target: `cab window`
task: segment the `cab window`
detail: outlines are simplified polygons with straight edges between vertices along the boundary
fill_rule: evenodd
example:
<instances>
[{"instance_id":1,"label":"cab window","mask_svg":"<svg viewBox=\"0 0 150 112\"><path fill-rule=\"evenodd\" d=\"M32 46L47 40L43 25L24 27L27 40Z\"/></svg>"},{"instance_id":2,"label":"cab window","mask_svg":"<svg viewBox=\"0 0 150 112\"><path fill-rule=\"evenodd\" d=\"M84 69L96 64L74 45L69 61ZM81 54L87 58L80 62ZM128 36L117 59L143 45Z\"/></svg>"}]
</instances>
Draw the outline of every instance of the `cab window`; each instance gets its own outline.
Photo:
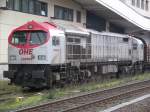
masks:
<instances>
[{"instance_id":1,"label":"cab window","mask_svg":"<svg viewBox=\"0 0 150 112\"><path fill-rule=\"evenodd\" d=\"M58 46L60 43L59 37L54 36L52 39L52 45L54 46Z\"/></svg>"},{"instance_id":2,"label":"cab window","mask_svg":"<svg viewBox=\"0 0 150 112\"><path fill-rule=\"evenodd\" d=\"M36 45L39 44L37 45L44 44L46 42L47 38L47 33L42 31L36 31L34 32L30 32L30 42L29 40L30 45Z\"/></svg>"},{"instance_id":3,"label":"cab window","mask_svg":"<svg viewBox=\"0 0 150 112\"><path fill-rule=\"evenodd\" d=\"M27 32L15 32L13 35L11 42L12 44L17 45L23 45L27 43Z\"/></svg>"},{"instance_id":4,"label":"cab window","mask_svg":"<svg viewBox=\"0 0 150 112\"><path fill-rule=\"evenodd\" d=\"M133 50L137 50L138 46L135 42L133 45Z\"/></svg>"}]
</instances>

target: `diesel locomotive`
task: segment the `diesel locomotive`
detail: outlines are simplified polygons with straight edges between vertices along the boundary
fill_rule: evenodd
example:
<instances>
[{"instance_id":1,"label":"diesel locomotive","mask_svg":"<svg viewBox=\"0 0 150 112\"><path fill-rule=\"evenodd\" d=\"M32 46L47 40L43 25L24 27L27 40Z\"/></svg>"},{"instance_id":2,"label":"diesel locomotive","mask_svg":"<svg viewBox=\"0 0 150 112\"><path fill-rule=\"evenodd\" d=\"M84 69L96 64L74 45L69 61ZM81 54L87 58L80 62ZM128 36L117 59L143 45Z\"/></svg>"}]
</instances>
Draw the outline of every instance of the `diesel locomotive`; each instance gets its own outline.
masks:
<instances>
[{"instance_id":1,"label":"diesel locomotive","mask_svg":"<svg viewBox=\"0 0 150 112\"><path fill-rule=\"evenodd\" d=\"M112 73L116 74L127 73L138 70L139 71L143 71L144 50L144 46L142 41L138 39L128 35L106 32L100 32L88 29L82 28L78 30L65 29L65 30L60 29L57 25L51 23L45 22L41 22L31 21L13 30L9 36L8 41L9 44L8 49L8 59L9 67L8 71L4 71L4 77L10 79L10 82L23 87L37 88L46 87L51 88L54 84L58 83L62 84L67 83L77 82L81 82L101 75L101 74L106 75Z\"/></svg>"}]
</instances>

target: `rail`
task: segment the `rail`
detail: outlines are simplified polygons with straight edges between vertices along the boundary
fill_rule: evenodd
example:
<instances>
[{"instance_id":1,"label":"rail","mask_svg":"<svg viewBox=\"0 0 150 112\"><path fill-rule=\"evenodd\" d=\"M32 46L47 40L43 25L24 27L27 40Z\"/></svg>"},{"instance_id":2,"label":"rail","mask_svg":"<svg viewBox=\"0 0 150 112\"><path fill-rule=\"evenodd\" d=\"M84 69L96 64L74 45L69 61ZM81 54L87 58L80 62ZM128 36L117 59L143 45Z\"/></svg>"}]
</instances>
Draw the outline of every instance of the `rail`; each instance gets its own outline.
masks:
<instances>
[{"instance_id":1,"label":"rail","mask_svg":"<svg viewBox=\"0 0 150 112\"><path fill-rule=\"evenodd\" d=\"M43 111L50 112L74 112L83 110L84 107L84 110L94 105L98 104L102 104L106 103L106 102L111 100L120 98L129 96L133 94L138 94L146 90L149 90L150 92L150 85L149 87L150 81L150 80L146 80L148 81L139 82L118 87L107 90L93 92L77 96L70 98L63 99L48 103L33 107L29 108L27 108L20 110L15 111L18 112L39 112Z\"/></svg>"}]
</instances>

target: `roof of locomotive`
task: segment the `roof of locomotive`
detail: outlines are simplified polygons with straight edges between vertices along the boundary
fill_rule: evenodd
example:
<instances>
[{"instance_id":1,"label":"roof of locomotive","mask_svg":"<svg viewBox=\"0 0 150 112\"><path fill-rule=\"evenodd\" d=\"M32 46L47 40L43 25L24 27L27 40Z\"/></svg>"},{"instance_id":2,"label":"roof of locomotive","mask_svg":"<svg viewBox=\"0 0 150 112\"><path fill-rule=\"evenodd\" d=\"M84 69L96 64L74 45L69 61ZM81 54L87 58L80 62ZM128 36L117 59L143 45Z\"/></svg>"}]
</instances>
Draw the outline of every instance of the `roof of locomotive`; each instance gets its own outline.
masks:
<instances>
[{"instance_id":1,"label":"roof of locomotive","mask_svg":"<svg viewBox=\"0 0 150 112\"><path fill-rule=\"evenodd\" d=\"M13 32L20 31L31 31L40 30L48 32L49 30L53 30L64 31L66 33L72 33L85 35L89 35L89 33L85 31L82 30L84 29L80 30L82 29L75 26L71 25L73 26L69 25L71 26L69 27L68 24L67 27L65 25L61 26L59 23L58 25L54 23L46 22L42 22L30 21L25 24L13 30ZM71 28L70 27L72 27L74 28ZM63 30L62 28L63 26Z\"/></svg>"},{"instance_id":2,"label":"roof of locomotive","mask_svg":"<svg viewBox=\"0 0 150 112\"><path fill-rule=\"evenodd\" d=\"M102 35L110 36L111 37L112 36L121 37L125 38L123 37L128 37L128 35L127 34L123 34L111 32L101 31L101 32L91 29L87 29L87 31L93 34Z\"/></svg>"},{"instance_id":3,"label":"roof of locomotive","mask_svg":"<svg viewBox=\"0 0 150 112\"><path fill-rule=\"evenodd\" d=\"M57 29L57 26L51 23L45 22L38 22L34 21L30 21L25 24L13 30L16 31L30 31L28 30L32 31L37 30L49 31L51 29Z\"/></svg>"},{"instance_id":4,"label":"roof of locomotive","mask_svg":"<svg viewBox=\"0 0 150 112\"><path fill-rule=\"evenodd\" d=\"M133 39L136 41L137 41L138 44L143 44L143 42L141 40L134 37Z\"/></svg>"}]
</instances>

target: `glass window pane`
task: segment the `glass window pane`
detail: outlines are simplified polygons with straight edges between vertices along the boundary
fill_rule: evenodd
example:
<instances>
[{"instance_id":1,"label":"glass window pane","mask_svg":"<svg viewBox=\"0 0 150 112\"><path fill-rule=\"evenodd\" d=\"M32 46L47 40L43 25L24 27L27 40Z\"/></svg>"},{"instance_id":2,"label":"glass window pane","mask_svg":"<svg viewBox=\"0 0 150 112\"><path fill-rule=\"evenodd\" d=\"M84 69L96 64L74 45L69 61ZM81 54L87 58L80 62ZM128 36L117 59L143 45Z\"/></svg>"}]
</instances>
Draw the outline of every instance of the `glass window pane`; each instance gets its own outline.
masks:
<instances>
[{"instance_id":1,"label":"glass window pane","mask_svg":"<svg viewBox=\"0 0 150 112\"><path fill-rule=\"evenodd\" d=\"M71 21L73 21L73 10L69 9L68 12L69 12L68 15L68 19Z\"/></svg>"},{"instance_id":2,"label":"glass window pane","mask_svg":"<svg viewBox=\"0 0 150 112\"><path fill-rule=\"evenodd\" d=\"M43 16L47 16L47 12L48 8L47 10L47 4L46 3L42 3L41 1L41 15Z\"/></svg>"},{"instance_id":3,"label":"glass window pane","mask_svg":"<svg viewBox=\"0 0 150 112\"><path fill-rule=\"evenodd\" d=\"M61 7L55 6L54 7L54 17L57 19L63 19L63 9Z\"/></svg>"},{"instance_id":4,"label":"glass window pane","mask_svg":"<svg viewBox=\"0 0 150 112\"><path fill-rule=\"evenodd\" d=\"M63 19L63 10L59 9L61 10L58 9L55 14L57 15L54 17L61 19Z\"/></svg>"},{"instance_id":5,"label":"glass window pane","mask_svg":"<svg viewBox=\"0 0 150 112\"><path fill-rule=\"evenodd\" d=\"M37 1L35 4L35 14L45 16L47 16L48 11L48 7L47 3L45 3Z\"/></svg>"},{"instance_id":6,"label":"glass window pane","mask_svg":"<svg viewBox=\"0 0 150 112\"><path fill-rule=\"evenodd\" d=\"M19 11L27 13L35 14L38 15L47 16L48 10L48 4L47 3L36 0L7 0L7 7L12 10Z\"/></svg>"},{"instance_id":7,"label":"glass window pane","mask_svg":"<svg viewBox=\"0 0 150 112\"><path fill-rule=\"evenodd\" d=\"M64 15L63 19L65 20L69 20L68 15L68 10L66 9L64 9L63 15Z\"/></svg>"},{"instance_id":8,"label":"glass window pane","mask_svg":"<svg viewBox=\"0 0 150 112\"><path fill-rule=\"evenodd\" d=\"M71 9L66 8L58 6L54 6L54 16L56 19L60 19L65 20L73 21L73 10Z\"/></svg>"},{"instance_id":9,"label":"glass window pane","mask_svg":"<svg viewBox=\"0 0 150 112\"><path fill-rule=\"evenodd\" d=\"M141 0L141 8L144 9L144 0Z\"/></svg>"},{"instance_id":10,"label":"glass window pane","mask_svg":"<svg viewBox=\"0 0 150 112\"><path fill-rule=\"evenodd\" d=\"M77 11L77 16L76 14L77 18L77 22L79 22L80 24L81 20L81 12L79 11Z\"/></svg>"},{"instance_id":11,"label":"glass window pane","mask_svg":"<svg viewBox=\"0 0 150 112\"><path fill-rule=\"evenodd\" d=\"M149 2L150 1L146 0L146 8L145 8L148 12L149 8Z\"/></svg>"},{"instance_id":12,"label":"glass window pane","mask_svg":"<svg viewBox=\"0 0 150 112\"><path fill-rule=\"evenodd\" d=\"M8 0L7 5L8 8L12 10L13 10L14 2L14 0Z\"/></svg>"},{"instance_id":13,"label":"glass window pane","mask_svg":"<svg viewBox=\"0 0 150 112\"><path fill-rule=\"evenodd\" d=\"M132 5L135 6L135 0L132 0Z\"/></svg>"},{"instance_id":14,"label":"glass window pane","mask_svg":"<svg viewBox=\"0 0 150 112\"><path fill-rule=\"evenodd\" d=\"M54 46L58 46L60 44L59 37L54 36L53 38L52 36L52 45Z\"/></svg>"},{"instance_id":15,"label":"glass window pane","mask_svg":"<svg viewBox=\"0 0 150 112\"><path fill-rule=\"evenodd\" d=\"M45 42L46 42L47 37L47 33L42 31L37 31L35 32L31 32L30 35L30 43L31 45L42 44Z\"/></svg>"},{"instance_id":16,"label":"glass window pane","mask_svg":"<svg viewBox=\"0 0 150 112\"><path fill-rule=\"evenodd\" d=\"M140 0L137 0L136 6L139 7L140 7Z\"/></svg>"},{"instance_id":17,"label":"glass window pane","mask_svg":"<svg viewBox=\"0 0 150 112\"><path fill-rule=\"evenodd\" d=\"M41 11L41 4L38 2L36 2L35 5L35 14L40 15L41 14L40 9Z\"/></svg>"},{"instance_id":18,"label":"glass window pane","mask_svg":"<svg viewBox=\"0 0 150 112\"><path fill-rule=\"evenodd\" d=\"M34 0L29 0L29 13L34 14L34 9L35 3L34 5Z\"/></svg>"},{"instance_id":19,"label":"glass window pane","mask_svg":"<svg viewBox=\"0 0 150 112\"><path fill-rule=\"evenodd\" d=\"M20 0L14 0L14 10L19 11L20 11Z\"/></svg>"},{"instance_id":20,"label":"glass window pane","mask_svg":"<svg viewBox=\"0 0 150 112\"><path fill-rule=\"evenodd\" d=\"M27 40L27 35L26 37L27 33L25 32L15 32L13 35L11 42L13 44L17 45L21 44L22 45L26 44Z\"/></svg>"},{"instance_id":21,"label":"glass window pane","mask_svg":"<svg viewBox=\"0 0 150 112\"><path fill-rule=\"evenodd\" d=\"M22 12L28 12L28 8L29 4L28 5L28 0L22 0Z\"/></svg>"}]
</instances>

